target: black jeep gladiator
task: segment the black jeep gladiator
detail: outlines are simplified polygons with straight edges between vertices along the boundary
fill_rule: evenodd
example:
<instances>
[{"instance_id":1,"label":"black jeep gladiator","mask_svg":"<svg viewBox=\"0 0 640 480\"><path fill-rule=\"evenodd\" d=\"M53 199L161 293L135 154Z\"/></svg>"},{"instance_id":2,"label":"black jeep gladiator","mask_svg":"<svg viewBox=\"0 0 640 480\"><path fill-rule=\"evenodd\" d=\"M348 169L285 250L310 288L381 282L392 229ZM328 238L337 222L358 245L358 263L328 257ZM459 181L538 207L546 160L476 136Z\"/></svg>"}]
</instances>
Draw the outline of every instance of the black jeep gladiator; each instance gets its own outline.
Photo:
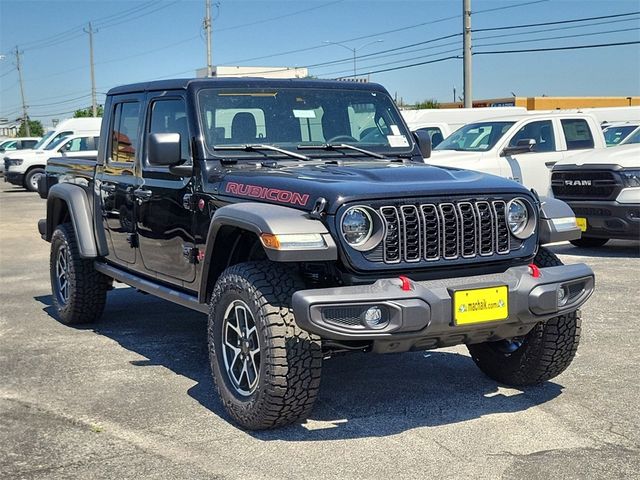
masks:
<instances>
[{"instance_id":1,"label":"black jeep gladiator","mask_svg":"<svg viewBox=\"0 0 640 480\"><path fill-rule=\"evenodd\" d=\"M319 390L322 358L337 352L368 351L379 353L403 352L466 344L475 363L490 377L511 386L540 383L561 373L572 361L580 336L579 309L595 288L593 271L584 264L564 265L540 244L579 237L570 207L560 201L542 198L513 181L476 172L425 165L431 147L428 136L412 136L388 93L380 85L308 80L232 79L161 80L114 88L108 93L97 161L70 158L53 160L47 168L47 217L37 225L43 238L51 243L50 266L54 305L63 324L88 323L100 318L113 280L207 314L210 363L217 390L230 416L245 429L263 429L287 424L308 416Z\"/></svg>"}]
</instances>

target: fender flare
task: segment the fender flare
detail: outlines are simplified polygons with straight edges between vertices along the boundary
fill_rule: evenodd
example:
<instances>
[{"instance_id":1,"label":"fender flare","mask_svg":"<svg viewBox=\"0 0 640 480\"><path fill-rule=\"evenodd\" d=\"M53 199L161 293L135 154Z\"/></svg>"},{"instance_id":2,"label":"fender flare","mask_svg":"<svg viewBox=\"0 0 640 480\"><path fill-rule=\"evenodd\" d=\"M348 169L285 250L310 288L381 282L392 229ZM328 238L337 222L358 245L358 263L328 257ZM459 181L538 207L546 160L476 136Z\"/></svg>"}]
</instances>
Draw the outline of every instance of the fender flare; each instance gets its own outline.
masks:
<instances>
[{"instance_id":1,"label":"fender flare","mask_svg":"<svg viewBox=\"0 0 640 480\"><path fill-rule=\"evenodd\" d=\"M220 253L216 254L214 249L218 235L223 227L233 227L253 233L260 237L261 233L280 234L287 234L316 233L321 235L324 240L326 246L321 248L290 250L277 250L266 248L264 250L269 260L276 262L315 262L334 261L338 259L337 247L329 231L322 222L309 216L307 212L288 207L255 202L244 202L224 206L216 210L212 218L207 235L202 271L202 280L199 293L200 301L206 301L206 297L210 273L220 267ZM226 251L222 259L227 260Z\"/></svg>"},{"instance_id":2,"label":"fender flare","mask_svg":"<svg viewBox=\"0 0 640 480\"><path fill-rule=\"evenodd\" d=\"M67 183L53 185L49 191L47 199L47 210L45 240L50 241L54 230L57 225L53 221L58 218L59 213L60 203L66 204L76 237L81 258L95 258L99 256L96 239L93 229L92 208L86 193L82 187Z\"/></svg>"},{"instance_id":3,"label":"fender flare","mask_svg":"<svg viewBox=\"0 0 640 480\"><path fill-rule=\"evenodd\" d=\"M540 197L539 239L539 243L543 245L557 242L574 240L581 238L581 232L579 228L575 223L564 226L559 230L552 220L564 218L575 218L575 214L569 205L563 201L550 197Z\"/></svg>"}]
</instances>

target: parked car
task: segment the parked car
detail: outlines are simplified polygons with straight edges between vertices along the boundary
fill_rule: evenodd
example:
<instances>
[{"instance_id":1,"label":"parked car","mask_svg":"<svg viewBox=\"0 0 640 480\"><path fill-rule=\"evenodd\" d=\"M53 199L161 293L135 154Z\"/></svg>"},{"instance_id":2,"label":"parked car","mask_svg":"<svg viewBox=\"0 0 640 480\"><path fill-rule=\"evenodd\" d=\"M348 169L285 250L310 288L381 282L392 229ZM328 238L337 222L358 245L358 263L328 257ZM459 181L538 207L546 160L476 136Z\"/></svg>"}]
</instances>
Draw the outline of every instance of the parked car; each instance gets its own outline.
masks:
<instances>
[{"instance_id":1,"label":"parked car","mask_svg":"<svg viewBox=\"0 0 640 480\"><path fill-rule=\"evenodd\" d=\"M633 136L636 133L640 132L640 121L633 122L623 122L611 124L602 131L605 138L605 142L608 147L624 144L626 139Z\"/></svg>"},{"instance_id":2,"label":"parked car","mask_svg":"<svg viewBox=\"0 0 640 480\"><path fill-rule=\"evenodd\" d=\"M470 169L505 177L515 180L529 188L534 188L541 196L551 196L550 179L551 169L556 162L569 158L579 152L605 147L603 133L594 118L587 114L551 114L530 114L502 117L469 124L456 131L435 148L428 162L433 165L447 166Z\"/></svg>"},{"instance_id":3,"label":"parked car","mask_svg":"<svg viewBox=\"0 0 640 480\"><path fill-rule=\"evenodd\" d=\"M99 132L95 132L91 135L72 135L58 138L55 142L49 143L45 149L39 150L24 150L5 157L4 162L4 177L5 181L25 188L30 191L37 191L39 179L43 176L48 159L55 156L63 155L71 157L92 155L96 156L99 137Z\"/></svg>"},{"instance_id":4,"label":"parked car","mask_svg":"<svg viewBox=\"0 0 640 480\"><path fill-rule=\"evenodd\" d=\"M88 323L101 317L111 283L115 280L208 315L209 359L219 397L231 418L246 429L273 428L307 417L319 392L323 357L339 352L360 351L395 353L465 344L482 372L509 385L536 385L560 374L573 359L580 338L580 307L594 291L594 273L584 264L565 265L540 242L576 238L580 234L569 206L555 199L541 203L534 193L514 181L470 171L435 167L422 162L431 153L428 135L411 135L387 90L376 84L313 80L209 78L157 81L114 88L107 95L97 163L71 158L53 160L46 173L59 179L48 191L46 217L37 224L42 237L51 243L50 262L54 312L64 324Z\"/></svg>"},{"instance_id":5,"label":"parked car","mask_svg":"<svg viewBox=\"0 0 640 480\"><path fill-rule=\"evenodd\" d=\"M625 239L640 240L640 144L630 144L604 150L596 150L578 155L559 162L554 166L552 176L552 186L555 198L561 199L568 203L576 214L578 227L583 231L581 239L572 240L573 244L583 247L596 247L604 245L610 239Z\"/></svg>"},{"instance_id":6,"label":"parked car","mask_svg":"<svg viewBox=\"0 0 640 480\"><path fill-rule=\"evenodd\" d=\"M466 124L495 117L501 117L507 115L524 114L528 111L522 107L487 107L485 108L468 108L434 109L402 110L401 112L411 131L422 131L429 134L434 148L453 132Z\"/></svg>"},{"instance_id":7,"label":"parked car","mask_svg":"<svg viewBox=\"0 0 640 480\"><path fill-rule=\"evenodd\" d=\"M41 140L41 137L18 137L2 140L0 143L0 153L16 150L31 149Z\"/></svg>"}]
</instances>

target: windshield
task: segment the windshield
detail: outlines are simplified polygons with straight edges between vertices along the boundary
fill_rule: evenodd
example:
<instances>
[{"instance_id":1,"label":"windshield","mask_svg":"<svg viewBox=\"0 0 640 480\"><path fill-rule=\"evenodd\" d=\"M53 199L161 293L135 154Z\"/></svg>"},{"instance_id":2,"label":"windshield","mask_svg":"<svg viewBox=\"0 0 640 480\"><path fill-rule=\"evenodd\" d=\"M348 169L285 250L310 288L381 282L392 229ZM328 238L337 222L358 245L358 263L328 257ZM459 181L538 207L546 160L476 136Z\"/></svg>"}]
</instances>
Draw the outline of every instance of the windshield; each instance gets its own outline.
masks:
<instances>
[{"instance_id":1,"label":"windshield","mask_svg":"<svg viewBox=\"0 0 640 480\"><path fill-rule=\"evenodd\" d=\"M637 128L637 125L626 125L622 126L615 126L606 128L603 132L605 140L607 146L613 146L617 145L621 142L631 133Z\"/></svg>"},{"instance_id":2,"label":"windshield","mask_svg":"<svg viewBox=\"0 0 640 480\"><path fill-rule=\"evenodd\" d=\"M55 130L52 130L48 132L41 138L41 140L36 143L32 148L34 149L38 149L42 148L42 146L55 132Z\"/></svg>"},{"instance_id":3,"label":"windshield","mask_svg":"<svg viewBox=\"0 0 640 480\"><path fill-rule=\"evenodd\" d=\"M630 144L640 144L640 130L639 128L636 132L631 135L623 142L625 145Z\"/></svg>"},{"instance_id":4,"label":"windshield","mask_svg":"<svg viewBox=\"0 0 640 480\"><path fill-rule=\"evenodd\" d=\"M53 150L55 149L63 143L68 137L69 136L63 136L59 138L58 138L53 141L48 145L45 148L45 150Z\"/></svg>"},{"instance_id":5,"label":"windshield","mask_svg":"<svg viewBox=\"0 0 640 480\"><path fill-rule=\"evenodd\" d=\"M392 154L409 152L412 148L410 137L391 99L385 93L359 90L339 89L303 88L288 87L275 89L240 89L222 88L201 90L198 96L200 121L207 147L212 154L218 156L223 154L219 151L214 152L214 146L247 145L258 144L275 146L296 152L298 146L332 144L348 144L372 151ZM241 150L224 150L224 156L244 156L249 155ZM348 155L363 155L356 151L350 150Z\"/></svg>"},{"instance_id":6,"label":"windshield","mask_svg":"<svg viewBox=\"0 0 640 480\"><path fill-rule=\"evenodd\" d=\"M516 122L480 122L466 125L462 127L448 137L437 146L434 150L478 151L483 151L490 150L510 128Z\"/></svg>"}]
</instances>

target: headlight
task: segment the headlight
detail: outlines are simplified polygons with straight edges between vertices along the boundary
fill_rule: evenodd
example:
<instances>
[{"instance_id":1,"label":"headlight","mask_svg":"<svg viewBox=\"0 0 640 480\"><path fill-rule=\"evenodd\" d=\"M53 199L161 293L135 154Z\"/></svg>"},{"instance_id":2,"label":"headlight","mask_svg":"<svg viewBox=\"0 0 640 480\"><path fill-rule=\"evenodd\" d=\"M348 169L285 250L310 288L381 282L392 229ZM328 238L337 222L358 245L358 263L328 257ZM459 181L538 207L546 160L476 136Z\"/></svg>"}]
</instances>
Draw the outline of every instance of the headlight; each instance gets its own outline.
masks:
<instances>
[{"instance_id":1,"label":"headlight","mask_svg":"<svg viewBox=\"0 0 640 480\"><path fill-rule=\"evenodd\" d=\"M5 165L8 167L17 166L22 165L23 161L22 159L5 159Z\"/></svg>"},{"instance_id":2,"label":"headlight","mask_svg":"<svg viewBox=\"0 0 640 480\"><path fill-rule=\"evenodd\" d=\"M512 199L507 206L507 221L511 234L520 239L525 239L532 235L535 229L535 220L533 212L528 203L521 199Z\"/></svg>"},{"instance_id":3,"label":"headlight","mask_svg":"<svg viewBox=\"0 0 640 480\"><path fill-rule=\"evenodd\" d=\"M619 172L621 176L623 183L625 187L640 187L640 170L636 169L632 170L623 170Z\"/></svg>"},{"instance_id":4,"label":"headlight","mask_svg":"<svg viewBox=\"0 0 640 480\"><path fill-rule=\"evenodd\" d=\"M344 213L342 220L342 232L345 239L350 246L357 247L364 245L371 236L373 229L373 223L371 215L364 207L351 207Z\"/></svg>"}]
</instances>

